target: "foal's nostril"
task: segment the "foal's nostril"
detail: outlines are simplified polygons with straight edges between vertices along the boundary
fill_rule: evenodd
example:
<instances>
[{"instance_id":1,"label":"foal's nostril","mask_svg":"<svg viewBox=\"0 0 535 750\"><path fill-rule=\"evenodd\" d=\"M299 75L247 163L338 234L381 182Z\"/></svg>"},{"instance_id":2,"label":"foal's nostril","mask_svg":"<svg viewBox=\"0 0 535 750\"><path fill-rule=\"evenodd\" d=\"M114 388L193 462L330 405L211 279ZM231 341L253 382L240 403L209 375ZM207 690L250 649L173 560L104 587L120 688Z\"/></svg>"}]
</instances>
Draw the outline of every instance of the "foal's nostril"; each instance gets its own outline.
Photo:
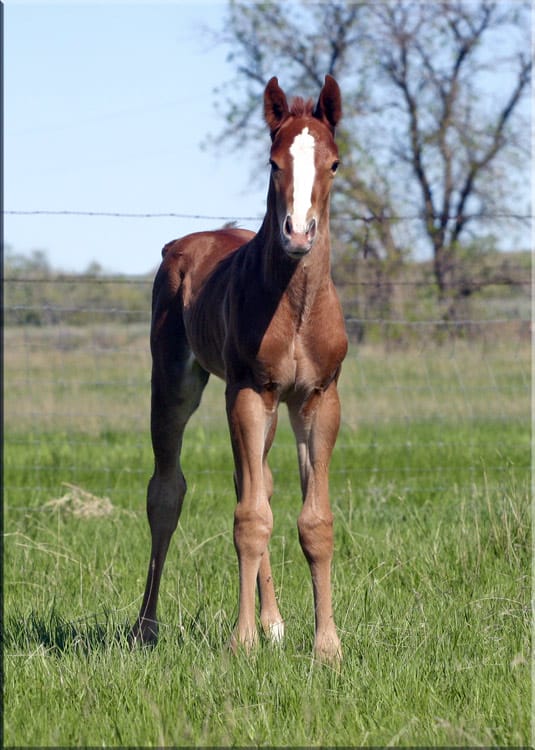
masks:
<instances>
[{"instance_id":1,"label":"foal's nostril","mask_svg":"<svg viewBox=\"0 0 535 750\"><path fill-rule=\"evenodd\" d=\"M315 218L313 218L309 223L307 227L306 232L307 237L311 240L315 237L316 231L316 227L317 227Z\"/></svg>"},{"instance_id":2,"label":"foal's nostril","mask_svg":"<svg viewBox=\"0 0 535 750\"><path fill-rule=\"evenodd\" d=\"M289 237L290 237L293 231L293 227L291 219L292 218L288 215L286 218L283 229L284 229L284 233Z\"/></svg>"}]
</instances>

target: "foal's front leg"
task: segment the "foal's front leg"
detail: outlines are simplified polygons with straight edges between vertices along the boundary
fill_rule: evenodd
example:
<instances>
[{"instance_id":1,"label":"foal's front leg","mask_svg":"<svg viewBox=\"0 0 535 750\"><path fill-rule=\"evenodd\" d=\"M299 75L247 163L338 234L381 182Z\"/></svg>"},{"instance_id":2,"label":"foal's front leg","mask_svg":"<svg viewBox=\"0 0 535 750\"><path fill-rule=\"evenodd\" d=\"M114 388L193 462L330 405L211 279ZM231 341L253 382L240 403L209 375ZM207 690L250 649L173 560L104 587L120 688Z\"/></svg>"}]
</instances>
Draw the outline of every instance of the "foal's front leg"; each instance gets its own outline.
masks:
<instances>
[{"instance_id":1,"label":"foal's front leg","mask_svg":"<svg viewBox=\"0 0 535 750\"><path fill-rule=\"evenodd\" d=\"M284 637L285 626L277 604L269 554L269 550L267 548L261 559L257 582L260 602L260 619L264 633L272 643L281 643ZM267 461L267 456L274 439L277 423L277 412L274 411L267 435L264 448L263 473L266 494L270 504L273 491L273 483L272 474Z\"/></svg>"},{"instance_id":2,"label":"foal's front leg","mask_svg":"<svg viewBox=\"0 0 535 750\"><path fill-rule=\"evenodd\" d=\"M341 659L341 645L336 631L332 606L331 585L331 566L333 554L333 517L330 506L328 480L329 465L340 422L340 405L335 381L323 392L316 391L303 403L289 404L290 419L296 436L303 498L303 505L298 521L300 543L310 567L313 589L315 613L315 631L314 652L319 659L335 663Z\"/></svg>"},{"instance_id":3,"label":"foal's front leg","mask_svg":"<svg viewBox=\"0 0 535 750\"><path fill-rule=\"evenodd\" d=\"M234 649L240 644L248 651L257 643L255 611L256 582L272 531L273 521L264 473L264 458L266 441L274 415L274 406L269 400L269 395L264 395L251 388L239 388L228 385L226 395L227 411L235 463L235 476L238 501L234 517L234 543L237 551L239 570L239 607L238 620L231 644Z\"/></svg>"}]
</instances>

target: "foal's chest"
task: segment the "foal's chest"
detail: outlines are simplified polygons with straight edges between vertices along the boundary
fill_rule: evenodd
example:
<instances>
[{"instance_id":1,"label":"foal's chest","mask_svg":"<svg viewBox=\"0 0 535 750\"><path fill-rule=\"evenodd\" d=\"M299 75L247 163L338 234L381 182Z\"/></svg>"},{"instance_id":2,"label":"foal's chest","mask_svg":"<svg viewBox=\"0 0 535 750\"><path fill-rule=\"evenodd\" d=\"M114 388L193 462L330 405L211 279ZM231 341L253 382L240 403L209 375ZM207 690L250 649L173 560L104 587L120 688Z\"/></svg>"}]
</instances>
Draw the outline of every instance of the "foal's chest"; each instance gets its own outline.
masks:
<instances>
[{"instance_id":1,"label":"foal's chest","mask_svg":"<svg viewBox=\"0 0 535 750\"><path fill-rule=\"evenodd\" d=\"M339 327L329 335L325 334L318 322L313 321L301 329L289 330L282 327L276 331L268 331L261 344L254 367L254 377L258 385L279 391L283 400L285 395L297 391L310 392L314 390L326 388L338 371L347 349L347 343L344 329Z\"/></svg>"}]
</instances>

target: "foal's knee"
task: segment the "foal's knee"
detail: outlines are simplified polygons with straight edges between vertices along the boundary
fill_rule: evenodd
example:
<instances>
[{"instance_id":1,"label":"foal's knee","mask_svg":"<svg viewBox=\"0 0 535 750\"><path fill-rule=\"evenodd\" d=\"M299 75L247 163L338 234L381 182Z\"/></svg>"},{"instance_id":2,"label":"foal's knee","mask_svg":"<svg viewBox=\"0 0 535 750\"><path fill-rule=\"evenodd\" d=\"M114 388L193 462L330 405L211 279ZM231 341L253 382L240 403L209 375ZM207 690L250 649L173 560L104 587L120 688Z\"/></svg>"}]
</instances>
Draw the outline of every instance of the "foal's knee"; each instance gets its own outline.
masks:
<instances>
[{"instance_id":1,"label":"foal's knee","mask_svg":"<svg viewBox=\"0 0 535 750\"><path fill-rule=\"evenodd\" d=\"M267 501L259 507L251 508L243 507L239 502L234 513L234 543L239 554L249 557L260 557L266 549L270 538L273 526L273 518L271 508Z\"/></svg>"},{"instance_id":2,"label":"foal's knee","mask_svg":"<svg viewBox=\"0 0 535 750\"><path fill-rule=\"evenodd\" d=\"M298 530L300 543L307 560L310 564L323 562L332 559L333 543L333 516L330 511L321 515L310 508L304 507L298 519Z\"/></svg>"}]
</instances>

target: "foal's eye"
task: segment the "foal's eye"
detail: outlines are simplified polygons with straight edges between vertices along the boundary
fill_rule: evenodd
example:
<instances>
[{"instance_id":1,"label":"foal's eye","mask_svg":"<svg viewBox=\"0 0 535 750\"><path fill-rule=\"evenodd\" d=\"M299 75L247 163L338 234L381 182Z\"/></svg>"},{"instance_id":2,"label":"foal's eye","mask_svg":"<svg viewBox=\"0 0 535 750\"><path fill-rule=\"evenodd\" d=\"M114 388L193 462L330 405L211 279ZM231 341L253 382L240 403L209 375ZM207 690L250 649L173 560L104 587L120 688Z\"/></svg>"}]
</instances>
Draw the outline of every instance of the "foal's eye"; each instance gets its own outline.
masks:
<instances>
[{"instance_id":1,"label":"foal's eye","mask_svg":"<svg viewBox=\"0 0 535 750\"><path fill-rule=\"evenodd\" d=\"M280 171L280 167L276 164L276 162L270 159L269 163L271 167L273 173L278 173L276 172Z\"/></svg>"},{"instance_id":2,"label":"foal's eye","mask_svg":"<svg viewBox=\"0 0 535 750\"><path fill-rule=\"evenodd\" d=\"M331 167L331 170L333 174L337 171L341 161L337 160L335 161L334 161Z\"/></svg>"}]
</instances>

